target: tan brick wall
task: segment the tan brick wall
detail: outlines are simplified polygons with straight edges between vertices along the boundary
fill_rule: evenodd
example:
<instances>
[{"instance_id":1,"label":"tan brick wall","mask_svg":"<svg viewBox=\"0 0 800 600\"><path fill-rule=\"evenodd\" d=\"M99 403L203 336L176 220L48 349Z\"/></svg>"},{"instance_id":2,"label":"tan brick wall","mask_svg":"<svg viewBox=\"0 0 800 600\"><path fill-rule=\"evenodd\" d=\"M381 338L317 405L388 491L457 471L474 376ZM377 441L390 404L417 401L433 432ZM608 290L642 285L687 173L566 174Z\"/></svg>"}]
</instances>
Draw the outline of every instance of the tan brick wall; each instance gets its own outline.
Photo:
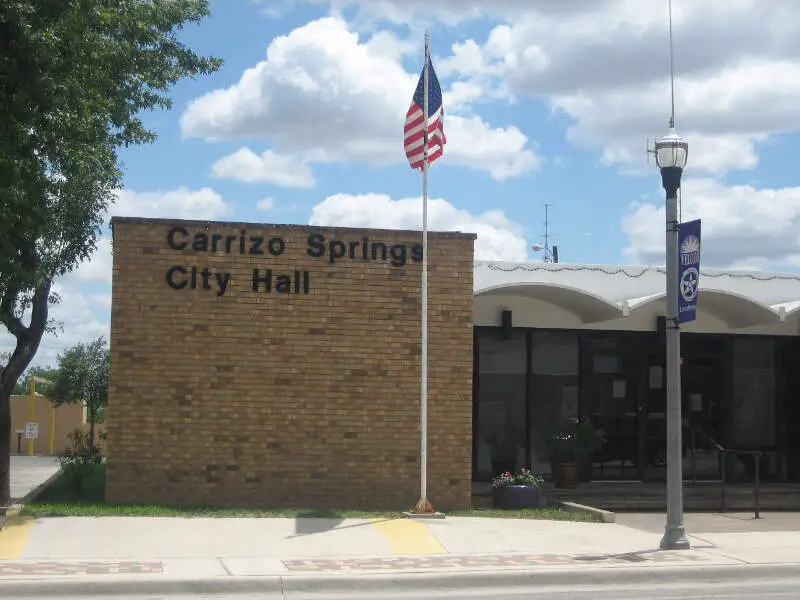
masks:
<instances>
[{"instance_id":1,"label":"tan brick wall","mask_svg":"<svg viewBox=\"0 0 800 600\"><path fill-rule=\"evenodd\" d=\"M422 242L418 232L114 218L114 254L108 446L109 459L107 496L110 501L253 506L327 507L408 509L419 499L420 263L411 261L411 246ZM470 500L472 417L472 354L473 234L429 234L429 328L429 497L437 508L468 507ZM167 241L169 229L178 226L194 233L280 237L286 245L283 255L249 255L249 239L241 255L238 238L210 253L171 249ZM306 251L309 234L321 234L330 239L408 244L408 265L394 267L387 261L362 260L361 246L354 247L355 258L310 257ZM309 293L253 292L252 269L279 273L308 272ZM231 274L225 292L220 295L216 276L210 277L210 289L175 289L167 284L166 273L173 265Z\"/></svg>"},{"instance_id":2,"label":"tan brick wall","mask_svg":"<svg viewBox=\"0 0 800 600\"><path fill-rule=\"evenodd\" d=\"M30 413L30 396L24 395L13 395L10 400L11 414L11 454L17 455L21 444L21 455L28 455L28 442L22 434L21 441L16 431L24 431L27 422L38 422L38 436L33 442L33 455L50 455L51 437L54 456L60 454L73 445L69 437L76 429L82 429L85 422L83 405L74 404L63 405L56 407L51 417L53 406L48 397L38 395L34 396L34 414L32 419ZM51 418L54 425L52 437L51 435Z\"/></svg>"}]
</instances>

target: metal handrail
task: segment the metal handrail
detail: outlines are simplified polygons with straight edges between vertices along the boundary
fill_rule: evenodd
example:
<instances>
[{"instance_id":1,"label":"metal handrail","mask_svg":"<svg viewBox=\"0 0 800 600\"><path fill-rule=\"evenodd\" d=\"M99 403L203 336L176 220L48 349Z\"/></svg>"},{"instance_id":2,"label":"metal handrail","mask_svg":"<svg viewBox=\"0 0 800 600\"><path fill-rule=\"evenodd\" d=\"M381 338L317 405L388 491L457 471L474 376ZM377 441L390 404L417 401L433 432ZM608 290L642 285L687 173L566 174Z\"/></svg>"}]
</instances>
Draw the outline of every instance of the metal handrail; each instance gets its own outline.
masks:
<instances>
[{"instance_id":1,"label":"metal handrail","mask_svg":"<svg viewBox=\"0 0 800 600\"><path fill-rule=\"evenodd\" d=\"M693 427L693 432L699 433L703 437L715 447L719 454L721 478L721 501L720 512L722 513L726 512L727 473L727 455L742 456L746 455L755 457L754 474L755 478L754 485L754 519L760 519L760 463L763 452L758 450L751 450L729 449L724 447L704 431L698 427ZM693 478L696 482L696 463L694 463L694 454L696 450L696 444L693 436L693 446L692 450L693 458Z\"/></svg>"}]
</instances>

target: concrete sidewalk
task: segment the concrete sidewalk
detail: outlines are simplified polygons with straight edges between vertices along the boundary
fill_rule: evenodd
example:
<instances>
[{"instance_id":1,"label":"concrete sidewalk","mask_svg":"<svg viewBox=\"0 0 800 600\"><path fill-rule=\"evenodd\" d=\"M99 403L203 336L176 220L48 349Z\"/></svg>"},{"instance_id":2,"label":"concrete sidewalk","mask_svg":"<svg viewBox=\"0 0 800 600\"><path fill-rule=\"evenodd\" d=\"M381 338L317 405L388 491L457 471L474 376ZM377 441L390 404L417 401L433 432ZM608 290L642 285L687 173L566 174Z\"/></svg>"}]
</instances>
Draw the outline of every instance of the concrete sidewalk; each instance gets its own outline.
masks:
<instances>
[{"instance_id":1,"label":"concrete sidewalk","mask_svg":"<svg viewBox=\"0 0 800 600\"><path fill-rule=\"evenodd\" d=\"M5 539L0 536L0 553L5 548L7 560L0 560L0 587L35 585L41 597L75 592L75 585L103 589L104 584L140 586L154 590L191 581L207 586L265 585L269 582L343 586L368 581L386 584L402 573L403 579L431 577L450 581L451 585L466 585L479 574L483 580L535 579L537 583L604 579L612 577L674 578L677 571L688 577L728 577L757 568L788 575L800 572L800 531L790 529L796 521L767 513L761 521L775 531L719 531L692 535L693 550L668 553L657 549L662 532L624 525L449 516L446 520L378 519L260 519L111 517L107 518L54 518L20 521ZM639 519L663 523L663 515Z\"/></svg>"},{"instance_id":2,"label":"concrete sidewalk","mask_svg":"<svg viewBox=\"0 0 800 600\"><path fill-rule=\"evenodd\" d=\"M11 495L12 504L22 502L52 480L60 470L60 465L56 458L48 456L15 456L10 456L10 473Z\"/></svg>"}]
</instances>

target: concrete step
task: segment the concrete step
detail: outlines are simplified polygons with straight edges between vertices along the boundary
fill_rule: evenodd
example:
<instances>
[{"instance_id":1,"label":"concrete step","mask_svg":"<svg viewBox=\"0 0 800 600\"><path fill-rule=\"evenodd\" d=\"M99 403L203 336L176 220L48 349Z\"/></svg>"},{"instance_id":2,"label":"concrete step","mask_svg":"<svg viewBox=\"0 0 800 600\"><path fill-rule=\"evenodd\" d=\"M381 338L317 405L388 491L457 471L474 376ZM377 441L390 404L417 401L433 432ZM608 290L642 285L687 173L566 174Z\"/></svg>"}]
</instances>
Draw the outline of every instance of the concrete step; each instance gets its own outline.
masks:
<instances>
[{"instance_id":1,"label":"concrete step","mask_svg":"<svg viewBox=\"0 0 800 600\"><path fill-rule=\"evenodd\" d=\"M595 482L581 484L573 489L556 489L550 484L544 484L545 494L549 502L567 501L616 512L647 511L666 511L666 484ZM800 511L800 484L769 484L762 484L759 497L760 510L765 511ZM688 512L715 512L721 509L721 487L718 482L708 483L684 483L684 510ZM752 484L728 484L726 491L726 511L747 512L754 510L754 490ZM490 486L483 484L475 484L473 496L473 506L477 508L488 508L492 506Z\"/></svg>"}]
</instances>

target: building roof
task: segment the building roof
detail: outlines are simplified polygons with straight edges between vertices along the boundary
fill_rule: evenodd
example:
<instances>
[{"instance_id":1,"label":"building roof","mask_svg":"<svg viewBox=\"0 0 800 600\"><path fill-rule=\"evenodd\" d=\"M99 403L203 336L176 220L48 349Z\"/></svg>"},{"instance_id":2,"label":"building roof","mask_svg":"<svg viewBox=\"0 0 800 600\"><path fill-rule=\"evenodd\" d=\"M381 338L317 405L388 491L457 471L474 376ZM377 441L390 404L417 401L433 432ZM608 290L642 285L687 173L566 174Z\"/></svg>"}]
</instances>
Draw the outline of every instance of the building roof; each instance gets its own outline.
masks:
<instances>
[{"instance_id":1,"label":"building roof","mask_svg":"<svg viewBox=\"0 0 800 600\"><path fill-rule=\"evenodd\" d=\"M178 219L155 217L142 217L114 216L109 220L112 227L117 224L143 224L165 226L203 227L223 229L244 227L259 230L267 229L273 231L330 232L362 235L368 233L377 236L383 235L392 236L406 235L415 239L422 235L420 230L410 230L366 227L334 226L310 225L283 223L275 223L187 219ZM468 232L454 231L429 230L428 235L432 238L458 238L477 239L477 234Z\"/></svg>"},{"instance_id":2,"label":"building roof","mask_svg":"<svg viewBox=\"0 0 800 600\"><path fill-rule=\"evenodd\" d=\"M476 296L507 293L535 297L545 301L553 301L582 315L588 320L602 321L629 315L631 311L653 302L662 301L665 295L666 272L664 267L524 262L476 261L474 275L474 290ZM785 273L701 268L700 273L700 302L709 305L713 304L715 312L727 315L740 326L768 321L785 320L786 316L800 311L800 275Z\"/></svg>"}]
</instances>

